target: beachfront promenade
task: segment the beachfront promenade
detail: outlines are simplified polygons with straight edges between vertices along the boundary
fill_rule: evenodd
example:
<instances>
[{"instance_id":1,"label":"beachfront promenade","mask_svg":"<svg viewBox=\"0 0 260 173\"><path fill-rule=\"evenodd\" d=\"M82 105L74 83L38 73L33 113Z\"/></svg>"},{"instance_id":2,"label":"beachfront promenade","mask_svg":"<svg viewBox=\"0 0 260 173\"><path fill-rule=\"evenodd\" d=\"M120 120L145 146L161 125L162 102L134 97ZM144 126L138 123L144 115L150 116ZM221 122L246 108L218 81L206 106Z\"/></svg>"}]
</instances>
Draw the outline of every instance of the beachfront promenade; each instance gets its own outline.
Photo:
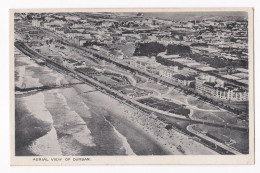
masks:
<instances>
[{"instance_id":1,"label":"beachfront promenade","mask_svg":"<svg viewBox=\"0 0 260 173\"><path fill-rule=\"evenodd\" d=\"M195 95L199 98L202 98L204 101L209 103L220 108L232 113L237 114L237 116L239 116L241 115L236 112L232 111L231 112L228 105L221 103L224 105L219 105L217 101L216 103L216 100L206 97L203 95L197 92L196 91L196 90L183 86L177 84L168 79L160 77L159 75L153 74L150 73L141 69L136 68L123 63L115 59L108 56L105 56L96 51L95 51L91 49L80 47L70 44L68 44L68 45L80 50L83 51L87 52L90 57L92 58L104 60L117 66L125 70L127 70L133 73L136 73L140 75L150 79L161 83L164 85L173 87L182 92L186 94L197 94ZM212 103L215 102L215 104Z\"/></svg>"},{"instance_id":2,"label":"beachfront promenade","mask_svg":"<svg viewBox=\"0 0 260 173\"><path fill-rule=\"evenodd\" d=\"M206 135L199 132L193 129L193 127L197 124L195 124L187 126L187 130L197 136L213 143L218 146L231 152L237 155L241 155L243 153L241 153L234 148L230 146L224 145L224 144L213 139L207 136Z\"/></svg>"},{"instance_id":3,"label":"beachfront promenade","mask_svg":"<svg viewBox=\"0 0 260 173\"><path fill-rule=\"evenodd\" d=\"M114 98L119 100L125 104L132 107L136 109L143 110L153 113L154 113L159 116L162 115L170 117L181 120L187 121L191 124L203 124L218 127L234 129L238 130L247 131L248 129L249 128L229 124L229 125L213 122L211 122L203 120L198 120L190 119L184 116L171 113L156 109L143 104L135 100L130 98L123 94L115 90L104 85L90 77L63 66L63 65L56 62L55 62L49 58L43 56L38 53L21 42L16 42L15 46L21 51L28 56L32 58L40 58L45 61L47 66L52 66L56 68L60 69L64 71L68 74L72 74L74 77L83 82L91 85L100 91L113 97ZM233 149L210 138L205 138L205 136L203 136L196 134L188 128L186 129L195 135L196 135L230 152L234 154L236 154L233 150ZM226 146L225 149L222 145Z\"/></svg>"},{"instance_id":4,"label":"beachfront promenade","mask_svg":"<svg viewBox=\"0 0 260 173\"><path fill-rule=\"evenodd\" d=\"M15 46L24 53L32 58L35 57L41 58L41 59L46 61L46 65L50 64L54 65L59 68L75 75L73 76L75 77L82 81L87 82L97 87L99 87L99 91L100 90L104 92L105 91L109 94L111 94L116 97L126 102L127 101L133 105L138 107L143 108L146 110L160 114L167 115L167 116L183 120L189 121L193 123L197 123L201 124L212 125L218 127L229 128L239 130L247 131L248 129L247 127L229 124L225 124L221 123L208 121L207 120L203 120L195 119L197 120L187 118L184 116L171 113L153 108L143 104L135 100L130 98L123 94L111 88L106 86L95 80L94 79L68 68L63 66L62 64L57 64L59 63L55 62L49 58L43 56L38 53L27 46L23 43L19 42L16 42Z\"/></svg>"}]
</instances>

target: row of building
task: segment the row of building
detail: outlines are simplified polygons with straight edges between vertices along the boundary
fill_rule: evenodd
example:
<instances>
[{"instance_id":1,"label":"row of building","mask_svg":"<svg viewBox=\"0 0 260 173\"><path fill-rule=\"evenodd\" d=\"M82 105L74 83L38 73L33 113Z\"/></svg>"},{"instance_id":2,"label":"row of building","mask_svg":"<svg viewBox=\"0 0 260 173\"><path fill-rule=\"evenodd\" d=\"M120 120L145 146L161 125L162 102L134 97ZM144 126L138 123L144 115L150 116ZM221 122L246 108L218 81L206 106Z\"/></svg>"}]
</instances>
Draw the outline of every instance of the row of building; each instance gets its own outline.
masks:
<instances>
[{"instance_id":1,"label":"row of building","mask_svg":"<svg viewBox=\"0 0 260 173\"><path fill-rule=\"evenodd\" d=\"M216 78L216 77L208 75L201 75L195 78L195 88L197 92L204 95L214 99L217 99L229 101L248 101L248 91L240 87L233 85L232 85L221 80Z\"/></svg>"}]
</instances>

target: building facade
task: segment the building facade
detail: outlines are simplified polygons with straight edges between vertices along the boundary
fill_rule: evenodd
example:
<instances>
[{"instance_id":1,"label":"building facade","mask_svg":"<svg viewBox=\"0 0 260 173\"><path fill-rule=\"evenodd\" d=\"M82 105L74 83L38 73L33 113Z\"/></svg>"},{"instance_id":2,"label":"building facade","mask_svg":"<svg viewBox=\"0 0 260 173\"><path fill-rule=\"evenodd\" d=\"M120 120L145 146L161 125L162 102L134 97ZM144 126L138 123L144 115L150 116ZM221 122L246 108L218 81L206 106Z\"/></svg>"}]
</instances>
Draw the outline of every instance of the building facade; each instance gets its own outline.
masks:
<instances>
[{"instance_id":1,"label":"building facade","mask_svg":"<svg viewBox=\"0 0 260 173\"><path fill-rule=\"evenodd\" d=\"M196 77L195 80L195 88L197 92L206 96L211 96L209 97L214 98L229 101L247 101L248 99L248 91L242 88L226 83L223 81L215 78L215 77L207 75L201 75L203 76Z\"/></svg>"},{"instance_id":2,"label":"building facade","mask_svg":"<svg viewBox=\"0 0 260 173\"><path fill-rule=\"evenodd\" d=\"M41 23L40 20L38 20L34 19L33 21L32 19L32 26L39 27L40 27Z\"/></svg>"}]
</instances>

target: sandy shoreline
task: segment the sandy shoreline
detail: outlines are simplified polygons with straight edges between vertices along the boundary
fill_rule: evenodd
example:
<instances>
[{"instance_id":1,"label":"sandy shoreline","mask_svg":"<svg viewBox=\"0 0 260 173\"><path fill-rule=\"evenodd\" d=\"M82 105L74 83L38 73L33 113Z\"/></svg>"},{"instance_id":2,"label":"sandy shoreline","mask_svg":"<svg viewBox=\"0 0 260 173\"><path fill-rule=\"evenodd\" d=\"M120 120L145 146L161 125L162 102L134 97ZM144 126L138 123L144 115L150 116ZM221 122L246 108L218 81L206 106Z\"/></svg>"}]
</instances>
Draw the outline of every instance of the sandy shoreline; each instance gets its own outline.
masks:
<instances>
[{"instance_id":1,"label":"sandy shoreline","mask_svg":"<svg viewBox=\"0 0 260 173\"><path fill-rule=\"evenodd\" d=\"M112 112L119 116L126 119L131 123L137 128L140 129L150 136L154 141L156 141L173 155L182 154L177 148L180 144L186 153L184 154L219 154L214 151L197 142L182 134L172 129L168 130L164 127L167 125L154 117L148 115L134 109L126 105L122 104L117 100L103 93L99 92L91 93L88 96L96 99L95 104L101 106L108 108Z\"/></svg>"},{"instance_id":2,"label":"sandy shoreline","mask_svg":"<svg viewBox=\"0 0 260 173\"><path fill-rule=\"evenodd\" d=\"M165 128L167 124L159 120L154 116L149 115L122 103L108 95L97 91L85 93L87 91L94 90L94 88L86 84L75 85L70 88L53 90L41 92L23 97L25 104L34 117L42 121L47 122L53 125L53 129L43 137L38 139L31 148L35 154L45 155L47 151L45 149L49 147L55 154L70 155L94 154L116 155L125 153L127 155L149 155L153 154L160 155L201 154L217 154L216 152L191 139L187 136L172 129L168 130ZM25 58L23 63L27 63L26 70L28 76L32 75L34 79L38 81L37 85L50 83L58 84L70 81L67 77L56 72L52 74L53 70L37 65L29 59ZM60 146L60 151L49 143L39 142L43 140L50 141L56 141L55 144ZM183 151L177 149L178 145L182 147ZM44 153L41 153L40 150L45 151ZM26 84L31 81L25 81ZM31 83L30 86L35 84Z\"/></svg>"}]
</instances>

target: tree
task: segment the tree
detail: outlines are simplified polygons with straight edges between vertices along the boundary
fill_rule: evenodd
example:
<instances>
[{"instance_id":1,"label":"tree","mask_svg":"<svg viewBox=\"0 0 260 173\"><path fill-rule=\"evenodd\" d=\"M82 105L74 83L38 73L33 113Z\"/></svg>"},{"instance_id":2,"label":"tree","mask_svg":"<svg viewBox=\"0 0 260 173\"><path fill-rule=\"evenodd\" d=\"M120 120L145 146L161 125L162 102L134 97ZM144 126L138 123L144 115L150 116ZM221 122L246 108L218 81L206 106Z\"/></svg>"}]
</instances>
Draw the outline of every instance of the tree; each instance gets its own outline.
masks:
<instances>
[{"instance_id":1,"label":"tree","mask_svg":"<svg viewBox=\"0 0 260 173\"><path fill-rule=\"evenodd\" d=\"M167 51L167 55L180 54L189 54L191 51L189 46L183 45L177 45L169 44L166 49Z\"/></svg>"},{"instance_id":2,"label":"tree","mask_svg":"<svg viewBox=\"0 0 260 173\"><path fill-rule=\"evenodd\" d=\"M27 20L33 20L32 14L30 13L28 13L26 17Z\"/></svg>"},{"instance_id":3,"label":"tree","mask_svg":"<svg viewBox=\"0 0 260 173\"><path fill-rule=\"evenodd\" d=\"M236 42L237 40L237 38L236 40L233 36L230 40L232 42Z\"/></svg>"},{"instance_id":4,"label":"tree","mask_svg":"<svg viewBox=\"0 0 260 173\"><path fill-rule=\"evenodd\" d=\"M135 56L149 56L149 57L153 56L157 56L158 53L166 51L165 50L165 46L157 42L152 42L148 43L138 43L135 50L134 55Z\"/></svg>"},{"instance_id":5,"label":"tree","mask_svg":"<svg viewBox=\"0 0 260 173\"><path fill-rule=\"evenodd\" d=\"M137 16L143 16L143 13L137 13Z\"/></svg>"}]
</instances>

